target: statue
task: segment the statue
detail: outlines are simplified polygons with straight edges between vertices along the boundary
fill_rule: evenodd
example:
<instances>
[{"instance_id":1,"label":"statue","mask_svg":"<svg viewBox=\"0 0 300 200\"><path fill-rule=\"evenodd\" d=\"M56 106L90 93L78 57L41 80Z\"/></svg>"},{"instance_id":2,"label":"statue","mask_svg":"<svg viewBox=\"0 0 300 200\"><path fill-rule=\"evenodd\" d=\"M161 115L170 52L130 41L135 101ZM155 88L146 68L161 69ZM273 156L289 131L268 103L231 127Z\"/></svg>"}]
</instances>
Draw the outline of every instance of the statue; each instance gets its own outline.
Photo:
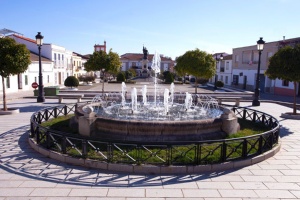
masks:
<instances>
[{"instance_id":1,"label":"statue","mask_svg":"<svg viewBox=\"0 0 300 200\"><path fill-rule=\"evenodd\" d=\"M143 45L143 51L144 57L142 58L146 60L148 55L148 51Z\"/></svg>"}]
</instances>

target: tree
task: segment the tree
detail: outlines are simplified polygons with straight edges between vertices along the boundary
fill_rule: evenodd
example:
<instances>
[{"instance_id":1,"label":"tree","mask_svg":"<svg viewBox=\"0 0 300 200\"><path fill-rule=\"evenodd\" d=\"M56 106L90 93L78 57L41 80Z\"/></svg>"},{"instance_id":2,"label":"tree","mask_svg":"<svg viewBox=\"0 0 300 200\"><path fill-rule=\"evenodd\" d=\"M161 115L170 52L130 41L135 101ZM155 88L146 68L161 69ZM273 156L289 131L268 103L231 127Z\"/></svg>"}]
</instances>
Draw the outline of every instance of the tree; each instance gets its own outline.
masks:
<instances>
[{"instance_id":1,"label":"tree","mask_svg":"<svg viewBox=\"0 0 300 200\"><path fill-rule=\"evenodd\" d=\"M265 73L270 79L279 79L293 82L294 88L294 97L293 110L293 114L296 114L296 96L297 92L296 90L297 82L300 82L300 45L296 45L294 48L290 46L287 46L280 49L269 59L269 63L268 68Z\"/></svg>"},{"instance_id":2,"label":"tree","mask_svg":"<svg viewBox=\"0 0 300 200\"><path fill-rule=\"evenodd\" d=\"M97 51L92 54L89 59L85 64L85 68L87 72L94 71L99 71L102 73L103 77L103 84L102 89L104 92L104 83L105 79L104 78L107 73L111 74L115 76L117 75L120 70L121 64L121 62L118 54L113 52L112 52L111 48L108 54L104 51Z\"/></svg>"},{"instance_id":3,"label":"tree","mask_svg":"<svg viewBox=\"0 0 300 200\"><path fill-rule=\"evenodd\" d=\"M216 71L215 64L216 66L215 60L212 55L198 49L194 50L188 51L186 53L180 56L176 59L177 65L176 63L175 69L178 74L178 75L183 76L186 74L192 75L196 77L196 79L201 78L209 79L210 78L214 76ZM197 85L195 88L195 92L197 95Z\"/></svg>"},{"instance_id":4,"label":"tree","mask_svg":"<svg viewBox=\"0 0 300 200\"><path fill-rule=\"evenodd\" d=\"M65 79L64 84L66 87L72 87L70 88L74 87L78 87L79 85L79 80L74 76L69 76Z\"/></svg>"},{"instance_id":5,"label":"tree","mask_svg":"<svg viewBox=\"0 0 300 200\"><path fill-rule=\"evenodd\" d=\"M109 73L115 75L120 71L121 63L119 56L117 53L112 52L112 50L110 50L108 54L104 51L97 51L93 53L89 59L85 64L85 68L87 72L94 71L102 71L103 68L105 70L104 73Z\"/></svg>"},{"instance_id":6,"label":"tree","mask_svg":"<svg viewBox=\"0 0 300 200\"><path fill-rule=\"evenodd\" d=\"M26 47L24 44L20 44L16 43L14 39L6 37L2 38L0 38L0 76L2 77L3 101L3 111L7 111L5 84L4 78L7 78L12 75L16 75L25 72L28 68L29 64L31 63L30 58L30 52Z\"/></svg>"}]
</instances>

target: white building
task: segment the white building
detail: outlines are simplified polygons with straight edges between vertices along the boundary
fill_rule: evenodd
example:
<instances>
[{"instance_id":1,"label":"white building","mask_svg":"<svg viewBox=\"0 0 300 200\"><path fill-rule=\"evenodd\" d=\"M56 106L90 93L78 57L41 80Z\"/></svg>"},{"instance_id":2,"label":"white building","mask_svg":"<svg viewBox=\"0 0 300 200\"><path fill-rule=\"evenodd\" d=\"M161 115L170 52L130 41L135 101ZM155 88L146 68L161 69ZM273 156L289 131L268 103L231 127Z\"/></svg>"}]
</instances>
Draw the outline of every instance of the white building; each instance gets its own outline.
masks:
<instances>
[{"instance_id":1,"label":"white building","mask_svg":"<svg viewBox=\"0 0 300 200\"><path fill-rule=\"evenodd\" d=\"M217 67L217 81L219 80L223 82L226 85L231 85L232 79L232 55L225 55L222 60L219 61Z\"/></svg>"}]
</instances>

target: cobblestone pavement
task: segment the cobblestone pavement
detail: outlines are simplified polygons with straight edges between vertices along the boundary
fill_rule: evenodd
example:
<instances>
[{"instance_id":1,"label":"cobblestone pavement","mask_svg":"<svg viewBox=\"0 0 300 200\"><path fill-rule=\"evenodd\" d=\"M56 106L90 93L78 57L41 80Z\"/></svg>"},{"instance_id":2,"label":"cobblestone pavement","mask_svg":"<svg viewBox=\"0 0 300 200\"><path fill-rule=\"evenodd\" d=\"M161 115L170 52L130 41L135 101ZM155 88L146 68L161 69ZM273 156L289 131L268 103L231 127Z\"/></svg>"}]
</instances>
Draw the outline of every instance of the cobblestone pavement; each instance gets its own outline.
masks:
<instances>
[{"instance_id":1,"label":"cobblestone pavement","mask_svg":"<svg viewBox=\"0 0 300 200\"><path fill-rule=\"evenodd\" d=\"M69 165L52 160L37 153L31 149L27 142L29 130L29 119L33 112L45 107L57 105L57 99L47 99L45 103L36 103L36 99L15 99L8 102L8 107L20 107L20 114L0 116L0 200L17 199L43 199L47 200L56 199L76 199L92 200L97 199L120 200L177 200L181 199L194 200L203 199L207 200L228 199L300 199L300 125L297 121L280 118L280 113L291 111L291 109L277 104L269 103L262 103L260 107L253 108L268 113L279 119L281 126L281 150L275 156L257 164L239 169L212 173L177 175L138 175L122 173L115 173ZM250 106L251 102L242 102L241 106ZM67 103L75 103L75 100L66 100Z\"/></svg>"}]
</instances>

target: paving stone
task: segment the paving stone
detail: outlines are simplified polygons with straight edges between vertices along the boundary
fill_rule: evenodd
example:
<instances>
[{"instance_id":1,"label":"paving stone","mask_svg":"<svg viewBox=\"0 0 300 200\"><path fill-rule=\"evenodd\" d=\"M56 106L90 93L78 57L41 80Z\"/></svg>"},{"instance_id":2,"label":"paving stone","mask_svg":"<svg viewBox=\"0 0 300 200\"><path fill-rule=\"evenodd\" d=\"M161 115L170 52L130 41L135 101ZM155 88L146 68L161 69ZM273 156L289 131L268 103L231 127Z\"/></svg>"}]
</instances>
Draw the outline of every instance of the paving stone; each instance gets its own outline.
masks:
<instances>
[{"instance_id":1,"label":"paving stone","mask_svg":"<svg viewBox=\"0 0 300 200\"><path fill-rule=\"evenodd\" d=\"M52 188L36 188L31 192L30 196L41 196L39 197L57 196L61 197L62 196L68 196L69 192L70 194L71 189Z\"/></svg>"},{"instance_id":2,"label":"paving stone","mask_svg":"<svg viewBox=\"0 0 300 200\"><path fill-rule=\"evenodd\" d=\"M92 196L96 197L100 197L101 196L106 197L108 193L108 189L97 188L89 189L80 188L76 189L72 189L68 196L75 196L73 197L79 196L92 197Z\"/></svg>"},{"instance_id":3,"label":"paving stone","mask_svg":"<svg viewBox=\"0 0 300 200\"><path fill-rule=\"evenodd\" d=\"M257 189L269 189L263 184L265 183L259 182L232 182L230 183L234 189L254 189L252 190Z\"/></svg>"},{"instance_id":4,"label":"paving stone","mask_svg":"<svg viewBox=\"0 0 300 200\"><path fill-rule=\"evenodd\" d=\"M238 198L239 197L248 197L255 198L259 196L252 190L237 190L239 189L225 190L222 189L220 190L219 191L222 197Z\"/></svg>"},{"instance_id":5,"label":"paving stone","mask_svg":"<svg viewBox=\"0 0 300 200\"><path fill-rule=\"evenodd\" d=\"M294 196L290 191L278 190L255 190L255 191L259 197L266 198L295 198L295 194Z\"/></svg>"},{"instance_id":6,"label":"paving stone","mask_svg":"<svg viewBox=\"0 0 300 200\"><path fill-rule=\"evenodd\" d=\"M221 196L218 190L216 189L182 189L182 190L184 197L221 197Z\"/></svg>"},{"instance_id":7,"label":"paving stone","mask_svg":"<svg viewBox=\"0 0 300 200\"><path fill-rule=\"evenodd\" d=\"M300 190L300 185L299 185L296 183L270 183L266 182L264 183L269 189L273 190L275 189L282 190Z\"/></svg>"},{"instance_id":8,"label":"paving stone","mask_svg":"<svg viewBox=\"0 0 300 200\"><path fill-rule=\"evenodd\" d=\"M33 188L0 188L0 197L9 197L10 195L10 197L14 196L12 197L23 196L21 197L26 196L24 197L29 196L29 194L35 189Z\"/></svg>"},{"instance_id":9,"label":"paving stone","mask_svg":"<svg viewBox=\"0 0 300 200\"><path fill-rule=\"evenodd\" d=\"M175 197L179 198L178 197L182 198L183 196L182 190L180 189L146 189L146 197Z\"/></svg>"},{"instance_id":10,"label":"paving stone","mask_svg":"<svg viewBox=\"0 0 300 200\"><path fill-rule=\"evenodd\" d=\"M145 197L145 189L132 189L126 188L128 189L109 189L108 192L107 196L110 197Z\"/></svg>"},{"instance_id":11,"label":"paving stone","mask_svg":"<svg viewBox=\"0 0 300 200\"><path fill-rule=\"evenodd\" d=\"M197 184L200 190L201 189L233 189L232 185L228 182L212 182L208 183L206 182L202 182L198 181Z\"/></svg>"}]
</instances>

